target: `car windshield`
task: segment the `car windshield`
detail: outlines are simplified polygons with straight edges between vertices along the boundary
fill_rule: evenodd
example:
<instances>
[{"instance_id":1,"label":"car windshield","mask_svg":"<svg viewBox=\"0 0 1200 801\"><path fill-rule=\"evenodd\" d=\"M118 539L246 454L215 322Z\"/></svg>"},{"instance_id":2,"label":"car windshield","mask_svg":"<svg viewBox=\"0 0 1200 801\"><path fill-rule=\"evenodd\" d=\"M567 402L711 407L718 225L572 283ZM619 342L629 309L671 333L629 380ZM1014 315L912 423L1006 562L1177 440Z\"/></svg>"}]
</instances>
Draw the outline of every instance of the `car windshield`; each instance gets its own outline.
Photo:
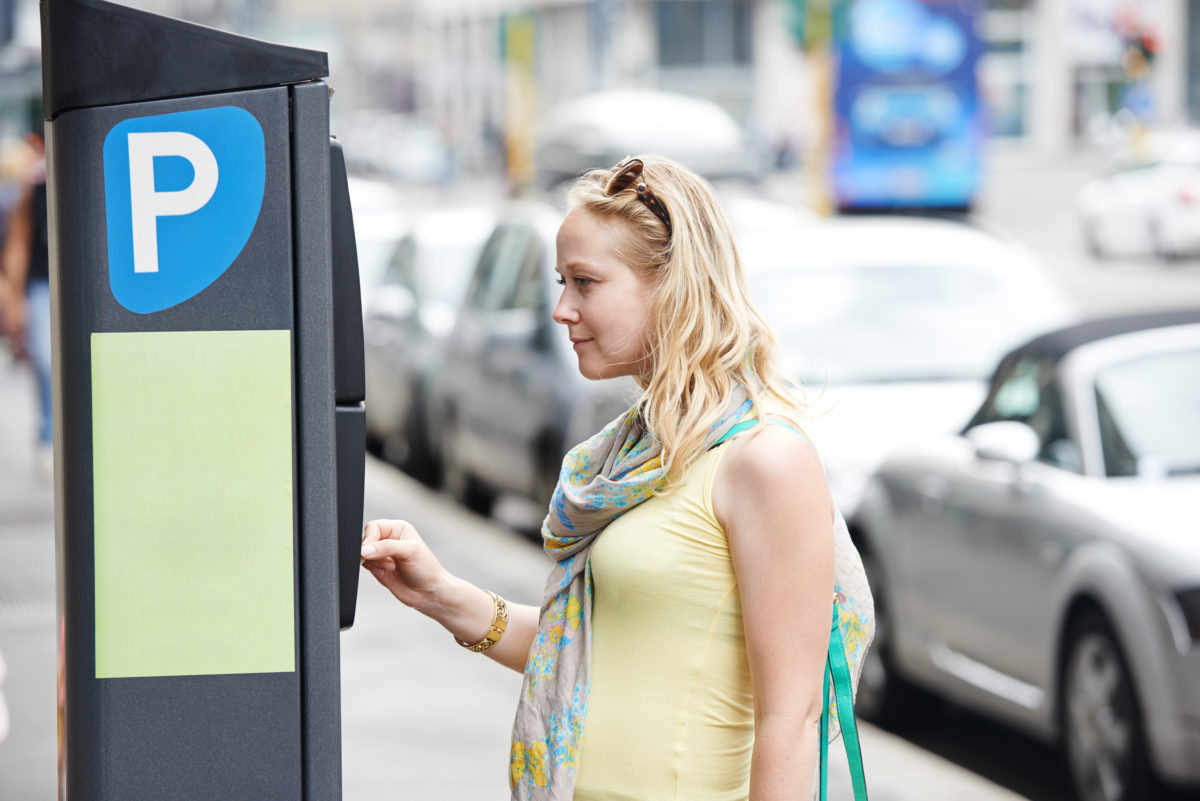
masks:
<instances>
[{"instance_id":1,"label":"car windshield","mask_svg":"<svg viewBox=\"0 0 1200 801\"><path fill-rule=\"evenodd\" d=\"M1106 472L1110 476L1158 476L1200 472L1200 363L1200 348L1142 357L1111 366L1098 373L1095 384Z\"/></svg>"},{"instance_id":2,"label":"car windshield","mask_svg":"<svg viewBox=\"0 0 1200 801\"><path fill-rule=\"evenodd\" d=\"M482 243L469 243L467 244L449 244L432 247L427 251L422 267L427 282L426 289L430 301L445 303L452 307L457 307L463 298Z\"/></svg>"},{"instance_id":3,"label":"car windshield","mask_svg":"<svg viewBox=\"0 0 1200 801\"><path fill-rule=\"evenodd\" d=\"M785 370L809 383L869 382L985 379L1005 351L1062 320L1060 303L1042 284L969 265L898 266L884 265L826 267L751 273L748 277L754 299L780 337Z\"/></svg>"}]
</instances>

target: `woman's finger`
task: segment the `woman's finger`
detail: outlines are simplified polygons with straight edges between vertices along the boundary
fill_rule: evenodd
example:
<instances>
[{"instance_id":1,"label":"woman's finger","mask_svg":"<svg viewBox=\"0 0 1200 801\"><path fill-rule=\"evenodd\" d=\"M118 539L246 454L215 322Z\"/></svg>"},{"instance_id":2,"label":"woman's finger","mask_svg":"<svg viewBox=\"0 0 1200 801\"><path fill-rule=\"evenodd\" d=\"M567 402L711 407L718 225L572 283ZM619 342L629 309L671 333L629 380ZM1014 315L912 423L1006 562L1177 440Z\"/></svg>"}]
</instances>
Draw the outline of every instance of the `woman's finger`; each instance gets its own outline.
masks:
<instances>
[{"instance_id":1,"label":"woman's finger","mask_svg":"<svg viewBox=\"0 0 1200 801\"><path fill-rule=\"evenodd\" d=\"M412 556L417 550L420 544L416 540L381 539L374 541L364 542L359 553L365 559L369 561L392 559L404 560Z\"/></svg>"},{"instance_id":2,"label":"woman's finger","mask_svg":"<svg viewBox=\"0 0 1200 801\"><path fill-rule=\"evenodd\" d=\"M364 528L363 542L388 539L399 540L417 538L416 532L412 525L406 521L402 520L377 519L369 522Z\"/></svg>"}]
</instances>

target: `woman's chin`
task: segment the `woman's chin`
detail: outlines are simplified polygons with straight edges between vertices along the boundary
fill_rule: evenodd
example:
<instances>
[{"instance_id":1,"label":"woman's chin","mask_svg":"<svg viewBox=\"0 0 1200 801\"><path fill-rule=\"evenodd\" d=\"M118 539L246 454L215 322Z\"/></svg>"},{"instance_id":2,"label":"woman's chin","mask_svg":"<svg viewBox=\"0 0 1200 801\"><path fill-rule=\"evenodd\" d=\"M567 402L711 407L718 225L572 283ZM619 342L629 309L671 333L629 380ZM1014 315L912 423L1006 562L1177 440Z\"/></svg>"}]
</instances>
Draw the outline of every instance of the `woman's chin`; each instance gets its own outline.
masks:
<instances>
[{"instance_id":1,"label":"woman's chin","mask_svg":"<svg viewBox=\"0 0 1200 801\"><path fill-rule=\"evenodd\" d=\"M580 374L586 379L596 381L611 377L611 370L606 370L603 365L596 365L584 357L580 357L578 361L578 369Z\"/></svg>"},{"instance_id":2,"label":"woman's chin","mask_svg":"<svg viewBox=\"0 0 1200 801\"><path fill-rule=\"evenodd\" d=\"M579 367L580 374L586 379L594 381L600 380L606 377L599 371L588 368L581 364Z\"/></svg>"}]
</instances>

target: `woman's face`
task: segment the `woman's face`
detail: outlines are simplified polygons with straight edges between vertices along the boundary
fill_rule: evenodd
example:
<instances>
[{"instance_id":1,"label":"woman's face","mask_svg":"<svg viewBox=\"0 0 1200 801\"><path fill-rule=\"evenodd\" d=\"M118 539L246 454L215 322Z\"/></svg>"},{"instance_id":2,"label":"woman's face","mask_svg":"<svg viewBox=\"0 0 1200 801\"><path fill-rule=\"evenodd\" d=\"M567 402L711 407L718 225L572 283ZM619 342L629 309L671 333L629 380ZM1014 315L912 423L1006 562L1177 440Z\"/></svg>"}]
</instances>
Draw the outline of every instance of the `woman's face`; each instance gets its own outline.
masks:
<instances>
[{"instance_id":1,"label":"woman's face","mask_svg":"<svg viewBox=\"0 0 1200 801\"><path fill-rule=\"evenodd\" d=\"M650 375L646 333L649 321L652 287L618 257L616 248L622 232L619 222L610 222L585 209L573 209L566 217L557 234L557 270L564 288L553 314L554 321L566 326L576 354L581 374L591 380L629 375L647 380Z\"/></svg>"}]
</instances>

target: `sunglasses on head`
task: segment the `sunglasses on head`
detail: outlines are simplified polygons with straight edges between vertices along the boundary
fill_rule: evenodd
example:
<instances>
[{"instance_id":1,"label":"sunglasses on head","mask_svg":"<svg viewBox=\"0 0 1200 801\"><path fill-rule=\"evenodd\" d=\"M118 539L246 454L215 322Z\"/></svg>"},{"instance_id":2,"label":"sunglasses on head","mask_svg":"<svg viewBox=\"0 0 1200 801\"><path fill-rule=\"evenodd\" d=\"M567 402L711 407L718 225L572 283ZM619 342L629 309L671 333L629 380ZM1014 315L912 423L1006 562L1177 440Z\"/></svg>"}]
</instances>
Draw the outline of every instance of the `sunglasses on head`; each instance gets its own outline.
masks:
<instances>
[{"instance_id":1,"label":"sunglasses on head","mask_svg":"<svg viewBox=\"0 0 1200 801\"><path fill-rule=\"evenodd\" d=\"M629 157L614 167L611 175L604 187L604 195L611 197L624 190L632 187L636 192L638 199L646 205L667 227L668 233L672 232L672 226L670 216L663 204L648 187L642 177L644 165L640 159Z\"/></svg>"}]
</instances>

